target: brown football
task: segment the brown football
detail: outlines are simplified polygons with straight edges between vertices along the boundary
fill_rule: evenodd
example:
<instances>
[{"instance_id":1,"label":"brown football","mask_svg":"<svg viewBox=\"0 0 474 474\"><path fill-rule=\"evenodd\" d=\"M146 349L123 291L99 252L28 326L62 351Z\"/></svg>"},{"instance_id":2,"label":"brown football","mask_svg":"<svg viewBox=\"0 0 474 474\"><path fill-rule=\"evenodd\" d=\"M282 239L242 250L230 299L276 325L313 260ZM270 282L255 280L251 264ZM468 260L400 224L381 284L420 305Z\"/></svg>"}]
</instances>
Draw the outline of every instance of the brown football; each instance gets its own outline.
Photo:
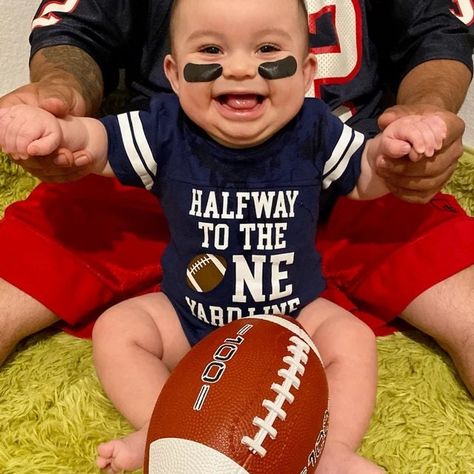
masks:
<instances>
[{"instance_id":1,"label":"brown football","mask_svg":"<svg viewBox=\"0 0 474 474\"><path fill-rule=\"evenodd\" d=\"M328 427L328 389L325 373L318 353L310 337L292 317L264 315L244 318L217 329L193 347L172 372L157 401L151 420L148 434L144 473L157 474L267 474L271 473L298 474L313 473L323 449Z\"/></svg>"}]
</instances>

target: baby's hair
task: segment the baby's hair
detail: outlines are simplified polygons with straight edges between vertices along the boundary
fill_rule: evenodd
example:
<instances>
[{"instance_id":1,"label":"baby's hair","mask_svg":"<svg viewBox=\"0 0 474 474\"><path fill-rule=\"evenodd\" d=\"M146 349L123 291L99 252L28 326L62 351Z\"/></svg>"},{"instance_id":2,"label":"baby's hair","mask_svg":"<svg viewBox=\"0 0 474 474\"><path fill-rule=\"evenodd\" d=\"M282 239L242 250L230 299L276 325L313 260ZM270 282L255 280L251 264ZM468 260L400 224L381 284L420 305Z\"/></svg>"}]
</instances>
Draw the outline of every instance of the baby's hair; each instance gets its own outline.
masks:
<instances>
[{"instance_id":1,"label":"baby's hair","mask_svg":"<svg viewBox=\"0 0 474 474\"><path fill-rule=\"evenodd\" d=\"M302 26L306 32L308 51L310 46L309 41L308 15L308 14L305 0L296 0L298 1L300 16L301 16ZM173 52L174 33L175 25L174 26L175 18L175 12L181 0L173 0L170 12L170 31L171 51Z\"/></svg>"}]
</instances>

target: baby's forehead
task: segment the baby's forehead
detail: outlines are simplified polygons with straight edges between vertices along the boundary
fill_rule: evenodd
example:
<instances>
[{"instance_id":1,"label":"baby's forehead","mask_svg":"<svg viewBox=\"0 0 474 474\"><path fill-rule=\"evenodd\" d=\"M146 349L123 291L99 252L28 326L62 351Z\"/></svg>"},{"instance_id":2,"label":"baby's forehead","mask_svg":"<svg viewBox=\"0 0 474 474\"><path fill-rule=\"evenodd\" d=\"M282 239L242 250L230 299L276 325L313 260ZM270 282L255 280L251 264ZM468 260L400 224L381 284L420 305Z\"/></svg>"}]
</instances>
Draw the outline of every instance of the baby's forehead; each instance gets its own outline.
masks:
<instances>
[{"instance_id":1,"label":"baby's forehead","mask_svg":"<svg viewBox=\"0 0 474 474\"><path fill-rule=\"evenodd\" d=\"M267 20L271 23L270 28L291 29L290 36L296 39L300 32L303 36L303 41L305 45L305 50L309 50L309 38L308 15L305 0L279 0L280 6L283 5L288 11L288 16L285 15L287 19L295 18L298 22L292 23L291 28L285 21L274 24L271 13L277 7L273 8L275 0L251 0L258 1L261 6L265 1L268 5L269 16L263 15L259 16L263 24ZM174 0L172 1L170 17L170 27L171 49L174 50L176 31L179 20L182 12L189 12L194 9L186 10L189 5L196 7L196 5L203 5L207 2L216 4L216 0ZM217 2L221 1L223 5L233 3L237 4L241 3L244 12L247 11L244 4L249 0L217 0ZM245 23L242 27L242 34L245 34ZM297 14L294 9L296 4L297 8ZM178 9L180 14L177 14ZM231 10L229 8L229 15Z\"/></svg>"},{"instance_id":2,"label":"baby's forehead","mask_svg":"<svg viewBox=\"0 0 474 474\"><path fill-rule=\"evenodd\" d=\"M176 12L183 7L186 8L186 4L191 4L196 5L196 2L203 4L206 0L172 0L171 4L170 17L170 22L172 27L174 21L175 23L177 17ZM296 3L298 7L298 15L307 23L308 14L305 0L283 0L286 5L287 5L289 10L291 9L294 3ZM266 0L270 11L274 0ZM224 3L231 1L239 1L237 0L220 0ZM253 0L263 3L265 0ZM241 6L244 8L244 5Z\"/></svg>"}]
</instances>

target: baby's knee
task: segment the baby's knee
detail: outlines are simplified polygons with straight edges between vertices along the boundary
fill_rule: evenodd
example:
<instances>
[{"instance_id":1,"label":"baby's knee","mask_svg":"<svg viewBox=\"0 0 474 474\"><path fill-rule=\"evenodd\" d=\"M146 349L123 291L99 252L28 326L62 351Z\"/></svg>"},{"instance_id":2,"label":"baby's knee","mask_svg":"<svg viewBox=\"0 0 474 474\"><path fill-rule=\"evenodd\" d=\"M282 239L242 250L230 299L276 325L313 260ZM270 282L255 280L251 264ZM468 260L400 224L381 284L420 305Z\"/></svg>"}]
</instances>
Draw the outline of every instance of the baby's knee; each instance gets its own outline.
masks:
<instances>
[{"instance_id":1,"label":"baby's knee","mask_svg":"<svg viewBox=\"0 0 474 474\"><path fill-rule=\"evenodd\" d=\"M358 335L361 339L367 342L371 342L375 344L376 340L376 337L374 332L373 331L367 324L355 317L353 319L353 323L354 327L353 329Z\"/></svg>"},{"instance_id":2,"label":"baby's knee","mask_svg":"<svg viewBox=\"0 0 474 474\"><path fill-rule=\"evenodd\" d=\"M94 325L92 333L92 339L94 343L103 339L109 339L114 338L118 335L123 334L124 319L123 312L119 306L113 306L101 314Z\"/></svg>"},{"instance_id":3,"label":"baby's knee","mask_svg":"<svg viewBox=\"0 0 474 474\"><path fill-rule=\"evenodd\" d=\"M376 349L376 337L372 329L362 321L353 316L349 319L348 319L343 329L341 329L345 334L344 340L345 339L347 343L347 348L355 347L375 351Z\"/></svg>"}]
</instances>

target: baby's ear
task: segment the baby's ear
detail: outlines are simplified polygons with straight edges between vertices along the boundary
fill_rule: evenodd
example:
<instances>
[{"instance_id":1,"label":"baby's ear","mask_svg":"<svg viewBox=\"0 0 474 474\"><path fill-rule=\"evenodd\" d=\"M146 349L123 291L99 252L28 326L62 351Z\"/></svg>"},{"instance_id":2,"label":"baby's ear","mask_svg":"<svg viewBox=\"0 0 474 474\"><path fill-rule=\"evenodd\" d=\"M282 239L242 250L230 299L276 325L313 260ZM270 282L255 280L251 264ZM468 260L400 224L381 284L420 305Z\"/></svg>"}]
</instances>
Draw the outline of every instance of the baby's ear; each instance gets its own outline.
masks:
<instances>
[{"instance_id":1,"label":"baby's ear","mask_svg":"<svg viewBox=\"0 0 474 474\"><path fill-rule=\"evenodd\" d=\"M171 85L174 92L179 96L179 77L178 68L176 63L172 55L168 54L164 60L164 71L167 78Z\"/></svg>"},{"instance_id":2,"label":"baby's ear","mask_svg":"<svg viewBox=\"0 0 474 474\"><path fill-rule=\"evenodd\" d=\"M303 62L302 66L303 74L305 85L305 93L311 88L313 84L314 78L317 68L317 61L313 53L309 53Z\"/></svg>"}]
</instances>

